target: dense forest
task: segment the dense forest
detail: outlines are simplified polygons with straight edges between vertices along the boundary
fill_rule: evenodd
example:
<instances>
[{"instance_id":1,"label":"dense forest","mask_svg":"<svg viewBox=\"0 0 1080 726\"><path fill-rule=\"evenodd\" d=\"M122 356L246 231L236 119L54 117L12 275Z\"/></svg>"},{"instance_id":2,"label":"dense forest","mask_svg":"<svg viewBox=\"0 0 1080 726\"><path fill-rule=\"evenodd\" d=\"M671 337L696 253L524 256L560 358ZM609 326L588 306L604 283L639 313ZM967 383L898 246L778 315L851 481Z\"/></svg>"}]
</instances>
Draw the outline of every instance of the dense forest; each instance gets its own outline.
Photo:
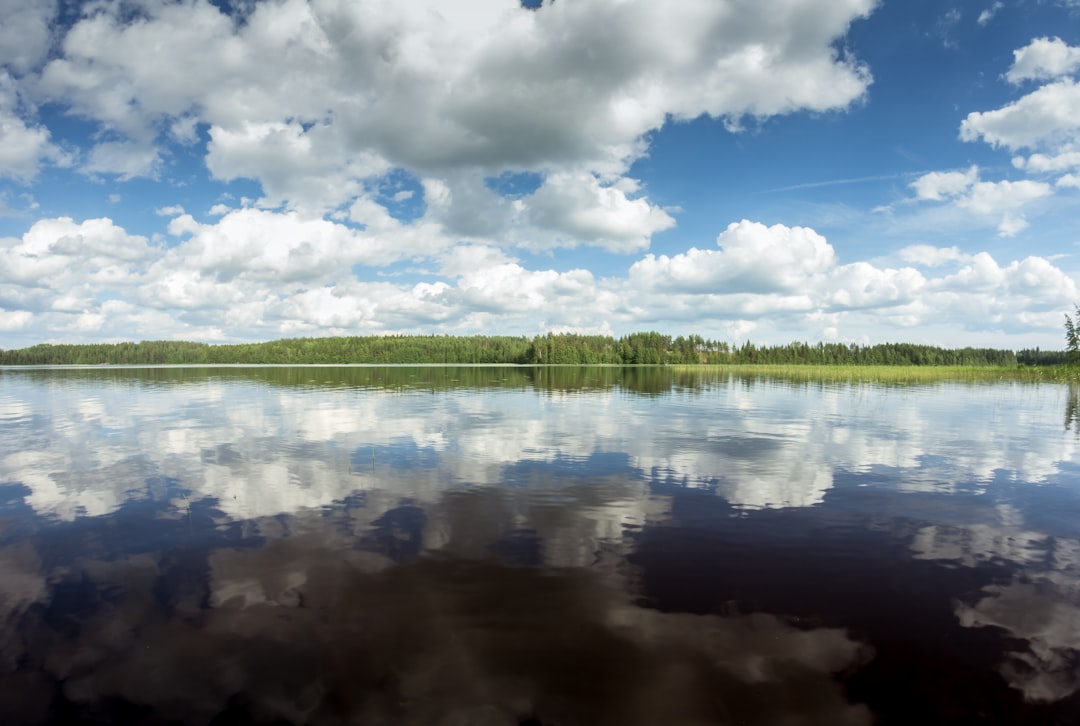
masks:
<instances>
[{"instance_id":1,"label":"dense forest","mask_svg":"<svg viewBox=\"0 0 1080 726\"><path fill-rule=\"evenodd\" d=\"M261 343L221 345L179 341L146 341L137 343L38 345L23 349L0 351L0 365L315 364L521 364L525 365L594 364L628 365L651 364L770 364L979 366L1055 365L1068 362L1066 351L1023 350L1018 352L983 348L947 349L933 346L898 343L868 345L833 343L795 343L761 346L748 342L736 346L695 335L673 337L655 332L641 332L616 338L598 335L550 334L533 337L489 336L420 336L412 335L283 339Z\"/></svg>"}]
</instances>

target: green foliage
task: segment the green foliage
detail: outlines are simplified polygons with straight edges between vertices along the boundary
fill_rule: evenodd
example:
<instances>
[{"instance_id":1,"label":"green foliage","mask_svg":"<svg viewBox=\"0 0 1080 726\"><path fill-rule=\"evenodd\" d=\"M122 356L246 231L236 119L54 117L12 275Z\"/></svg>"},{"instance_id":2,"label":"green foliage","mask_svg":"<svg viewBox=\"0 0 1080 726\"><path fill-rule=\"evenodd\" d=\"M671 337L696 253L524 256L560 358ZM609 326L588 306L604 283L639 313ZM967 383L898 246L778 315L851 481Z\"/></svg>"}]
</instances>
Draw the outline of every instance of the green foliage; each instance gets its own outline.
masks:
<instances>
[{"instance_id":1,"label":"green foliage","mask_svg":"<svg viewBox=\"0 0 1080 726\"><path fill-rule=\"evenodd\" d=\"M0 353L0 365L88 365L107 364L120 365L291 364L378 363L397 364L445 363L481 364L490 363L527 363L531 342L523 337L474 336L470 337L435 336L371 336L286 339L261 343L229 345L216 345L179 341L152 341L133 343L77 345L42 345Z\"/></svg>"},{"instance_id":2,"label":"green foliage","mask_svg":"<svg viewBox=\"0 0 1080 726\"><path fill-rule=\"evenodd\" d=\"M391 336L296 338L249 344L221 345L179 341L153 341L79 345L42 345L0 352L0 365L208 365L231 364L513 364L536 365L645 365L703 364L748 365L977 366L1017 367L1061 364L1067 355L1079 356L1080 351L1014 351L979 348L946 349L932 346L898 343L871 345L797 342L772 346L758 346L749 341L737 346L695 335L675 337L652 331L632 333L617 339L610 336L550 333L532 338L504 336ZM1068 340L1080 344L1080 307L1075 321L1066 315Z\"/></svg>"},{"instance_id":3,"label":"green foliage","mask_svg":"<svg viewBox=\"0 0 1080 726\"><path fill-rule=\"evenodd\" d=\"M1074 305L1076 316L1075 320L1069 314L1065 314L1066 351L1070 363L1080 361L1080 305Z\"/></svg>"}]
</instances>

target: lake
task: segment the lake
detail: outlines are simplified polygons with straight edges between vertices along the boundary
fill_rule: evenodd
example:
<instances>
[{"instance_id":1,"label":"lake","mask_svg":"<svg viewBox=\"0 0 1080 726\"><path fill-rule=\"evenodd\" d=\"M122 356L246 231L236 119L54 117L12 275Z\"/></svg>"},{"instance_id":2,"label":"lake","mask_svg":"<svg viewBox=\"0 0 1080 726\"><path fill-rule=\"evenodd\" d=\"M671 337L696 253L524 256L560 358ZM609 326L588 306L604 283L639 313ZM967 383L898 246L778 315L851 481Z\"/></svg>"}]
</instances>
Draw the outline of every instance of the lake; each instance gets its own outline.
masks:
<instances>
[{"instance_id":1,"label":"lake","mask_svg":"<svg viewBox=\"0 0 1080 726\"><path fill-rule=\"evenodd\" d=\"M1078 390L1065 385L945 382L913 385L812 382L657 368L374 367L0 369L0 723L178 724L1080 724L1080 468Z\"/></svg>"}]
</instances>

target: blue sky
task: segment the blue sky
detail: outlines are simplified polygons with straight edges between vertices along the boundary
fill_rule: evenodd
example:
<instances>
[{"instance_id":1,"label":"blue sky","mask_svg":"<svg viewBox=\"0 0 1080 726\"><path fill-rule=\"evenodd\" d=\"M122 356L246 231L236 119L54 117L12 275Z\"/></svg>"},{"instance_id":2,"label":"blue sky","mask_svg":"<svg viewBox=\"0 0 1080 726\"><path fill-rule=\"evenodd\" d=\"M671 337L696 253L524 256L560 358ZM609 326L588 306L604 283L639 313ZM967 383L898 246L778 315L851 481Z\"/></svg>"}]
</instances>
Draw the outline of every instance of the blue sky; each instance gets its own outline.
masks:
<instances>
[{"instance_id":1,"label":"blue sky","mask_svg":"<svg viewBox=\"0 0 1080 726\"><path fill-rule=\"evenodd\" d=\"M0 345L172 338L226 342L307 336L409 332L535 334L553 330L619 334L648 329L739 341L822 340L1061 348L1063 316L1077 300L1080 205L1080 2L1023 1L703 0L564 0L529 9L511 0L337 0L58 2L0 0Z\"/></svg>"}]
</instances>

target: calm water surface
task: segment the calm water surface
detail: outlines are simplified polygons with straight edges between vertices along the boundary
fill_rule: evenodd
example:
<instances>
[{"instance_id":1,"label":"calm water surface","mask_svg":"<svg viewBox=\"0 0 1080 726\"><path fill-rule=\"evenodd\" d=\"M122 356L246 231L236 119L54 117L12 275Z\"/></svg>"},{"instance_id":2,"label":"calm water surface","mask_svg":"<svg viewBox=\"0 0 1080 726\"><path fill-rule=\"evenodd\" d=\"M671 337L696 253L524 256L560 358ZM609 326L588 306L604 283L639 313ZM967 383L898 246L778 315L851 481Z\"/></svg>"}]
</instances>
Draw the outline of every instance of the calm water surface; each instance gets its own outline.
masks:
<instances>
[{"instance_id":1,"label":"calm water surface","mask_svg":"<svg viewBox=\"0 0 1080 726\"><path fill-rule=\"evenodd\" d=\"M265 724L1080 724L1080 461L1076 389L1055 385L941 383L903 386L790 382L658 369L384 368L292 368L0 370L0 723Z\"/></svg>"}]
</instances>

